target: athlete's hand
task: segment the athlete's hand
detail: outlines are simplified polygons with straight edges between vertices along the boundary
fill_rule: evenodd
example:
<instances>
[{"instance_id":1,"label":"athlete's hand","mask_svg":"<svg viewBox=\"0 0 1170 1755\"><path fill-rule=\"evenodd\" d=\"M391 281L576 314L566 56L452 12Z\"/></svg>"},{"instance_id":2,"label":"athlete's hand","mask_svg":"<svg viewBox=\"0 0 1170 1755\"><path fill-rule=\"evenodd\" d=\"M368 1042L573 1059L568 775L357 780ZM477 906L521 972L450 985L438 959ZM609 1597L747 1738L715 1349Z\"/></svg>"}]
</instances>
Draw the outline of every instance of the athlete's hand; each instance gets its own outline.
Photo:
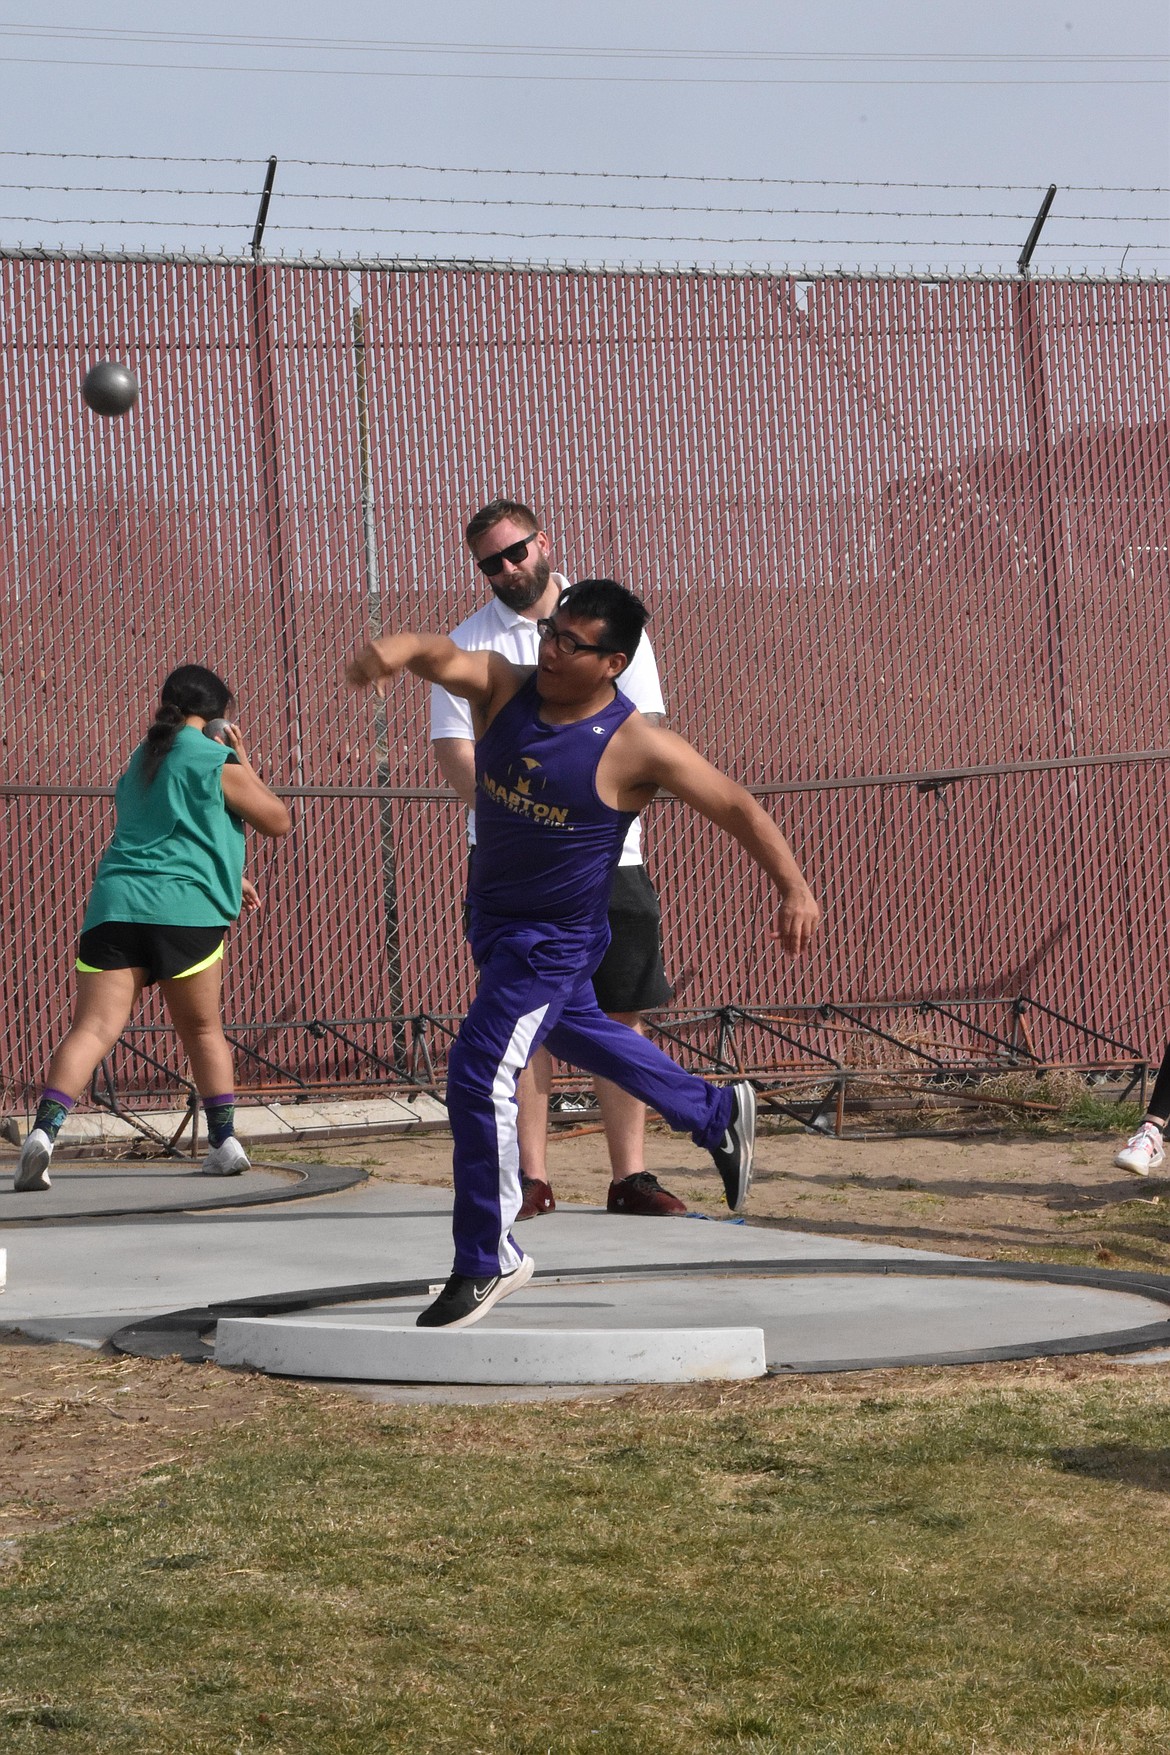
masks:
<instances>
[{"instance_id":1,"label":"athlete's hand","mask_svg":"<svg viewBox=\"0 0 1170 1755\"><path fill-rule=\"evenodd\" d=\"M345 679L348 685L355 688L363 688L373 684L380 695L385 693L381 672L380 662L372 644L370 642L350 660L345 669Z\"/></svg>"},{"instance_id":2,"label":"athlete's hand","mask_svg":"<svg viewBox=\"0 0 1170 1755\"><path fill-rule=\"evenodd\" d=\"M821 909L807 887L803 885L791 887L783 897L773 933L786 953L793 956L802 955L810 949L821 918Z\"/></svg>"},{"instance_id":3,"label":"athlete's hand","mask_svg":"<svg viewBox=\"0 0 1170 1755\"><path fill-rule=\"evenodd\" d=\"M235 753L240 764L250 769L251 765L247 757L241 733L238 726L234 723L227 723L221 735L217 740L225 744Z\"/></svg>"},{"instance_id":4,"label":"athlete's hand","mask_svg":"<svg viewBox=\"0 0 1170 1755\"><path fill-rule=\"evenodd\" d=\"M368 642L351 660L345 669L345 681L354 688L373 686L378 697L385 697L388 685L400 676L410 654L407 640L401 636L389 635Z\"/></svg>"},{"instance_id":5,"label":"athlete's hand","mask_svg":"<svg viewBox=\"0 0 1170 1755\"><path fill-rule=\"evenodd\" d=\"M242 881L242 912L253 913L261 910L262 904L260 895L255 886L249 878L244 877Z\"/></svg>"}]
</instances>

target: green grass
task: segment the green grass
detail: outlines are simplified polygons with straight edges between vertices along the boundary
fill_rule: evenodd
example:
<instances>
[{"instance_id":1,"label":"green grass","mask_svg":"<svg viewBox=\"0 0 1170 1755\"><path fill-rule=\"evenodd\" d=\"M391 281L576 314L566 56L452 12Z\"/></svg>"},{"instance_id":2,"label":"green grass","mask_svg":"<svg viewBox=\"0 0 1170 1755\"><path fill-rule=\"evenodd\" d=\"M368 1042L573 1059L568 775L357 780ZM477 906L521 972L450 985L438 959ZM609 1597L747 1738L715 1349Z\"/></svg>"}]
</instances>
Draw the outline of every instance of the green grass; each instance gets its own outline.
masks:
<instances>
[{"instance_id":1,"label":"green grass","mask_svg":"<svg viewBox=\"0 0 1170 1755\"><path fill-rule=\"evenodd\" d=\"M1068 1103L1062 1113L1061 1119L1071 1130L1127 1136L1136 1130L1146 1112L1138 1101L1119 1103L1086 1090Z\"/></svg>"},{"instance_id":2,"label":"green grass","mask_svg":"<svg viewBox=\"0 0 1170 1755\"><path fill-rule=\"evenodd\" d=\"M812 1755L1163 1752L1170 1744L1169 1392L1155 1373L1064 1379L1051 1370L991 1384L978 1377L881 1379L880 1393L790 1383L582 1404L480 1409L387 1409L291 1390L257 1428L223 1437L203 1461L158 1469L127 1498L26 1546L1 1589L0 1746L7 1750L177 1755L259 1750L300 1755L369 1755L376 1751L664 1755L735 1751Z\"/></svg>"},{"instance_id":3,"label":"green grass","mask_svg":"<svg viewBox=\"0 0 1170 1755\"><path fill-rule=\"evenodd\" d=\"M1152 1270L1161 1274L1170 1273L1170 1206L1164 1196L1146 1196L1112 1204L1104 1211L1061 1214L1055 1221L1067 1237L1059 1241L1049 1240L1024 1250L1003 1249L1001 1259L1045 1260L1068 1265L1104 1266L1131 1271Z\"/></svg>"}]
</instances>

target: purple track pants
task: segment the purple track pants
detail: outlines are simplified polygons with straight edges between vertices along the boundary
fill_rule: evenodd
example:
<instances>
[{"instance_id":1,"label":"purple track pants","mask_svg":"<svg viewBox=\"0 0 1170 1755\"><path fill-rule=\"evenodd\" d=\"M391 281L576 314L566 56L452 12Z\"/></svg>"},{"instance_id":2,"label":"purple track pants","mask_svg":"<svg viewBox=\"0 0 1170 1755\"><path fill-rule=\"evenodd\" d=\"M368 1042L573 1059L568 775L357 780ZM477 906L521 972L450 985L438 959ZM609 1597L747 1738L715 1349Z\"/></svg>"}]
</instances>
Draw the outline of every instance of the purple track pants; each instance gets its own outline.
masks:
<instances>
[{"instance_id":1,"label":"purple track pants","mask_svg":"<svg viewBox=\"0 0 1170 1755\"><path fill-rule=\"evenodd\" d=\"M515 1097L516 1077L542 1043L556 1057L591 1074L609 1079L662 1115L675 1130L689 1132L695 1144L709 1150L720 1142L731 1118L731 1091L688 1073L634 1030L610 1020L598 1007L590 977L605 948L609 931L583 945L579 938L563 937L548 923L519 922L479 943L474 927L472 937L480 968L480 986L449 1055L447 1106L453 1138L455 1272L480 1278L513 1271L523 1257L509 1231L522 1202Z\"/></svg>"}]
</instances>

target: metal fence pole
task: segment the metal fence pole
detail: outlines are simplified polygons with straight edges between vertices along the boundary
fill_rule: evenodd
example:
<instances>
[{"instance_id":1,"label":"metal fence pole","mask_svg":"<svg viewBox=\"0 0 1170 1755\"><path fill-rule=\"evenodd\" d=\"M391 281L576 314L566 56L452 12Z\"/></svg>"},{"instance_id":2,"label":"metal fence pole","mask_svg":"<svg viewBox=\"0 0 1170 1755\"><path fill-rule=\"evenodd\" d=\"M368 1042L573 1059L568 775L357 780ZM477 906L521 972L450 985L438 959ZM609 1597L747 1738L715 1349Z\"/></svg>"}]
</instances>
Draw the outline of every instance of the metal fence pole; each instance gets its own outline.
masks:
<instances>
[{"instance_id":1,"label":"metal fence pole","mask_svg":"<svg viewBox=\"0 0 1170 1755\"><path fill-rule=\"evenodd\" d=\"M382 631L382 599L376 535L364 317L361 307L352 310L352 327L356 369L361 485L361 505L367 605L371 632L375 637ZM393 1057L396 1067L405 1066L407 1049L403 1011L403 996L397 866L394 839L394 806L389 798L380 800L379 817L386 961L393 1022ZM379 787L390 786L388 713L385 701L379 700L375 722L376 771Z\"/></svg>"}]
</instances>

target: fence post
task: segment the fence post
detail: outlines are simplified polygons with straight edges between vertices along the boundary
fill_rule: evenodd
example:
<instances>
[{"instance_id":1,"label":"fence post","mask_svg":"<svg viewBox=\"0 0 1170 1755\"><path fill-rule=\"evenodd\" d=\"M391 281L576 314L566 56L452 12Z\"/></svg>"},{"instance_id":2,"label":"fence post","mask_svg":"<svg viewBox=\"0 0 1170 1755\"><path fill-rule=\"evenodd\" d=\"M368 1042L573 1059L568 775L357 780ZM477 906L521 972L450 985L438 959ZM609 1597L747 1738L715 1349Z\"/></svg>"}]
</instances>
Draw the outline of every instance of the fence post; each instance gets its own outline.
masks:
<instances>
[{"instance_id":1,"label":"fence post","mask_svg":"<svg viewBox=\"0 0 1170 1755\"><path fill-rule=\"evenodd\" d=\"M357 305L351 315L356 372L363 541L368 618L373 637L382 632L382 605L376 534L368 396L366 341L363 310ZM402 969L393 804L385 795L378 801L386 959L392 1018L392 1059L399 1070L406 1066L407 1046L403 1010ZM388 707L384 698L377 701L375 724L376 777L379 788L390 785Z\"/></svg>"},{"instance_id":2,"label":"fence post","mask_svg":"<svg viewBox=\"0 0 1170 1755\"><path fill-rule=\"evenodd\" d=\"M1063 542L1050 402L1041 319L1037 309L1038 289L1024 271L1014 287L1018 359L1023 391L1027 441L1027 477L1030 496L1035 507L1038 544L1036 572L1041 598L1054 742L1058 757L1074 757L1077 753L1077 731L1068 686L1064 646ZM1074 854L1067 862L1065 929L1075 941L1081 916L1082 883L1080 858ZM1062 782L1069 846L1074 849L1081 789L1075 769L1069 769ZM1030 243L1034 242L1047 207L1038 216Z\"/></svg>"},{"instance_id":3,"label":"fence post","mask_svg":"<svg viewBox=\"0 0 1170 1755\"><path fill-rule=\"evenodd\" d=\"M303 735L301 717L304 681L298 638L281 477L281 457L275 361L279 330L273 316L270 271L264 262L261 242L276 160L271 158L253 239L251 276L252 360L262 526L280 672L280 697L290 785L298 787L305 785ZM303 829L292 835L287 855L290 885L300 894L307 880ZM301 959L292 958L287 977L296 983L295 1004L298 1016L307 1013Z\"/></svg>"}]
</instances>

